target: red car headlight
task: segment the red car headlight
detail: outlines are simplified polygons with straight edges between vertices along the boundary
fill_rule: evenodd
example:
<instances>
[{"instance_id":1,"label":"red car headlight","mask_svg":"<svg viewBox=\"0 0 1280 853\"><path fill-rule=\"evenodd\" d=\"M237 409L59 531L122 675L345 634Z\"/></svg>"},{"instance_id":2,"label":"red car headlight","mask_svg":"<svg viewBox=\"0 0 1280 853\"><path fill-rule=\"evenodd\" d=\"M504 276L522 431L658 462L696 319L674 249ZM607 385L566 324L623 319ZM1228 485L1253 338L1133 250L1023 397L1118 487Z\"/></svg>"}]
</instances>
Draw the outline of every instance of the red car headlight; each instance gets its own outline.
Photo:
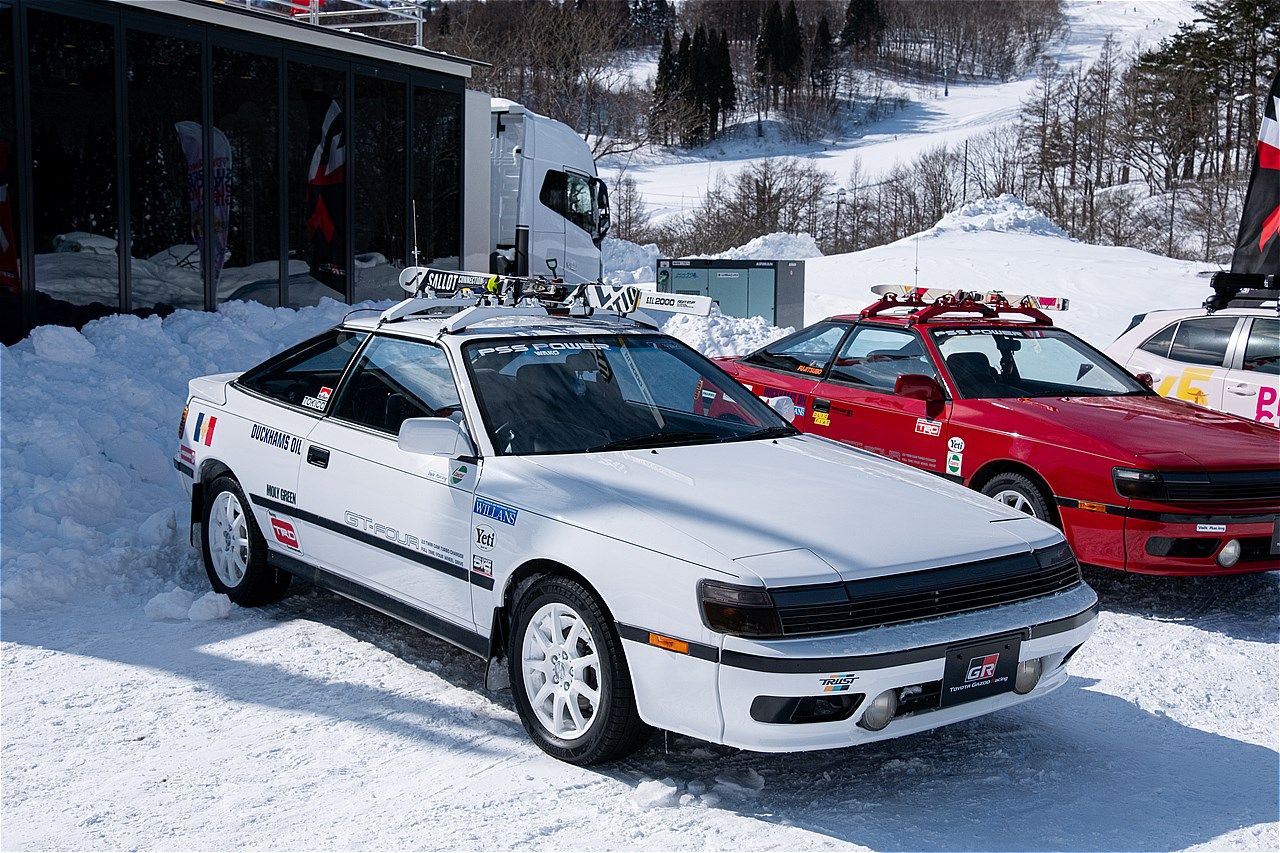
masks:
<instances>
[{"instance_id":1,"label":"red car headlight","mask_svg":"<svg viewBox=\"0 0 1280 853\"><path fill-rule=\"evenodd\" d=\"M1159 472L1118 467L1113 469L1113 482L1116 492L1123 497L1136 498L1156 501L1167 500L1167 489L1163 478Z\"/></svg>"}]
</instances>

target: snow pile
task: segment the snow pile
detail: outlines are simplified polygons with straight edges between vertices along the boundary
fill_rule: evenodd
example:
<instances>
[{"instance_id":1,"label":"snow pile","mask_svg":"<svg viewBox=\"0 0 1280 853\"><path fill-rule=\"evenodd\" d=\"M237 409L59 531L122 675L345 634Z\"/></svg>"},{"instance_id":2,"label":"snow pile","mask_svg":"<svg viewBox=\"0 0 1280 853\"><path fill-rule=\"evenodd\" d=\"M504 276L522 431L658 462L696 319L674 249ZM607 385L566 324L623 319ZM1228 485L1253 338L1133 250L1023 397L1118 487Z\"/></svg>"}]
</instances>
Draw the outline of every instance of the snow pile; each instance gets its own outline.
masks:
<instances>
[{"instance_id":1,"label":"snow pile","mask_svg":"<svg viewBox=\"0 0 1280 853\"><path fill-rule=\"evenodd\" d=\"M603 275L604 281L615 284L631 284L654 281L656 274L656 261L662 255L656 243L643 245L617 238L606 237L601 246Z\"/></svg>"},{"instance_id":2,"label":"snow pile","mask_svg":"<svg viewBox=\"0 0 1280 853\"><path fill-rule=\"evenodd\" d=\"M681 340L693 348L710 357L741 355L749 353L793 331L793 328L780 328L769 325L762 317L738 318L721 314L717 306L713 306L710 316L674 315L663 324L662 331Z\"/></svg>"},{"instance_id":3,"label":"snow pile","mask_svg":"<svg viewBox=\"0 0 1280 853\"><path fill-rule=\"evenodd\" d=\"M665 808L677 805L680 796L679 787L672 779L668 778L660 780L651 780L642 782L636 787L631 796L632 801L640 810L645 811L656 808Z\"/></svg>"},{"instance_id":4,"label":"snow pile","mask_svg":"<svg viewBox=\"0 0 1280 853\"><path fill-rule=\"evenodd\" d=\"M63 327L41 327L15 346L0 349L0 404L4 420L0 453L3 556L0 606L4 609L93 595L144 596L195 570L195 553L185 541L188 508L172 466L178 421L185 400L188 380L198 375L241 370L335 323L351 308L328 299L320 307L297 310L271 309L255 303L229 303L218 313L179 311L166 319L114 316L87 325L82 333Z\"/></svg>"},{"instance_id":5,"label":"snow pile","mask_svg":"<svg viewBox=\"0 0 1280 853\"><path fill-rule=\"evenodd\" d=\"M952 231L988 231L1028 233L1070 239L1066 233L1039 210L1027 204L1017 196L1005 193L997 197L981 199L965 204L956 210L945 215L929 233Z\"/></svg>"},{"instance_id":6,"label":"snow pile","mask_svg":"<svg viewBox=\"0 0 1280 853\"><path fill-rule=\"evenodd\" d=\"M821 257L822 253L813 237L806 233L796 234L777 232L755 238L743 245L712 256L713 258L740 260L769 260L780 259L795 260Z\"/></svg>"}]
</instances>

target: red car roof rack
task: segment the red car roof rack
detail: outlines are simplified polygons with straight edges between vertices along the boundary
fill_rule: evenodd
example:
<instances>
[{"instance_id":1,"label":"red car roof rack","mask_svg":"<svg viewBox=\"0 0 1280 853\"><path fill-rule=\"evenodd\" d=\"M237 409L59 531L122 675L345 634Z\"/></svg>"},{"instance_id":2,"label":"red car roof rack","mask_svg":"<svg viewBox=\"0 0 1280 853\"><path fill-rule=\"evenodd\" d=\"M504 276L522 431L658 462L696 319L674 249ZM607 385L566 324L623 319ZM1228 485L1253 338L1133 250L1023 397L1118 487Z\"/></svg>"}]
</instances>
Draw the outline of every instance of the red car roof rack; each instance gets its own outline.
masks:
<instances>
[{"instance_id":1,"label":"red car roof rack","mask_svg":"<svg viewBox=\"0 0 1280 853\"><path fill-rule=\"evenodd\" d=\"M911 309L906 322L914 324L952 313L976 313L985 318L995 318L1001 315L1016 314L1025 316L1040 324L1053 325L1051 318L1034 305L1030 296L1017 303L1012 303L1000 294L985 294L960 290L952 294L944 295L928 302L921 293L913 293L903 296L887 292L875 303L859 312L862 318L869 318L891 310L904 308Z\"/></svg>"}]
</instances>

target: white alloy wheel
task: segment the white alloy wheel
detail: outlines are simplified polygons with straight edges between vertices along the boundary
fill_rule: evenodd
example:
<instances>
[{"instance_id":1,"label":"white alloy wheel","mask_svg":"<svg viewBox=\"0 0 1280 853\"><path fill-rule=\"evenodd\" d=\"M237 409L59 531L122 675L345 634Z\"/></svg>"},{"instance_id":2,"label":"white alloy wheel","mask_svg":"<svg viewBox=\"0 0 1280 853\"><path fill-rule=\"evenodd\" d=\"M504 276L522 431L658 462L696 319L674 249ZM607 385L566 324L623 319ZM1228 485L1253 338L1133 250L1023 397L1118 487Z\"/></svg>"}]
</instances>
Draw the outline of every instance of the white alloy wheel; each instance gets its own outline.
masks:
<instances>
[{"instance_id":1,"label":"white alloy wheel","mask_svg":"<svg viewBox=\"0 0 1280 853\"><path fill-rule=\"evenodd\" d=\"M527 623L522 644L522 671L525 691L538 722L548 732L559 739L570 741L580 738L590 730L598 714L601 698L600 664L596 640L583 618L571 606L558 602L551 602L541 607Z\"/></svg>"},{"instance_id":2,"label":"white alloy wheel","mask_svg":"<svg viewBox=\"0 0 1280 853\"><path fill-rule=\"evenodd\" d=\"M249 553L249 529L247 519L238 497L230 491L222 491L215 498L209 516L207 535L210 556L218 578L227 588L235 588L243 581L248 567Z\"/></svg>"},{"instance_id":3,"label":"white alloy wheel","mask_svg":"<svg viewBox=\"0 0 1280 853\"><path fill-rule=\"evenodd\" d=\"M1031 516L1036 517L1035 508L1030 500L1020 491L1013 489L1004 489L991 496L993 499L1013 509Z\"/></svg>"}]
</instances>

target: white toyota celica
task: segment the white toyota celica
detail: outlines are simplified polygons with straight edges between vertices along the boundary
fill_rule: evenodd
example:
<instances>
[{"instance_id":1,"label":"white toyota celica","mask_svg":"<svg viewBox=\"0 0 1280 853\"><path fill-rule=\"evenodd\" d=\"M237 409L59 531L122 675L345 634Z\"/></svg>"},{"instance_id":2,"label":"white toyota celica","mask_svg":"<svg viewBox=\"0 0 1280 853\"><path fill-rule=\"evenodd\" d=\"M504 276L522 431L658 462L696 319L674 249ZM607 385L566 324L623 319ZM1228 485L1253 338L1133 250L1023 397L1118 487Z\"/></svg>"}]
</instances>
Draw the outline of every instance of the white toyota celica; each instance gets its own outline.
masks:
<instances>
[{"instance_id":1,"label":"white toyota celica","mask_svg":"<svg viewBox=\"0 0 1280 853\"><path fill-rule=\"evenodd\" d=\"M193 531L213 588L245 607L277 600L296 575L429 632L493 663L505 662L518 712L532 740L553 756L579 764L608 761L638 748L652 726L750 750L787 751L837 747L903 735L986 714L1053 690L1067 681L1065 664L1095 628L1097 602L1059 530L942 479L789 427L791 400L763 402L685 344L629 320L552 317L540 308L469 309L455 315L353 318L240 374L193 379L175 465L191 494Z\"/></svg>"}]
</instances>

